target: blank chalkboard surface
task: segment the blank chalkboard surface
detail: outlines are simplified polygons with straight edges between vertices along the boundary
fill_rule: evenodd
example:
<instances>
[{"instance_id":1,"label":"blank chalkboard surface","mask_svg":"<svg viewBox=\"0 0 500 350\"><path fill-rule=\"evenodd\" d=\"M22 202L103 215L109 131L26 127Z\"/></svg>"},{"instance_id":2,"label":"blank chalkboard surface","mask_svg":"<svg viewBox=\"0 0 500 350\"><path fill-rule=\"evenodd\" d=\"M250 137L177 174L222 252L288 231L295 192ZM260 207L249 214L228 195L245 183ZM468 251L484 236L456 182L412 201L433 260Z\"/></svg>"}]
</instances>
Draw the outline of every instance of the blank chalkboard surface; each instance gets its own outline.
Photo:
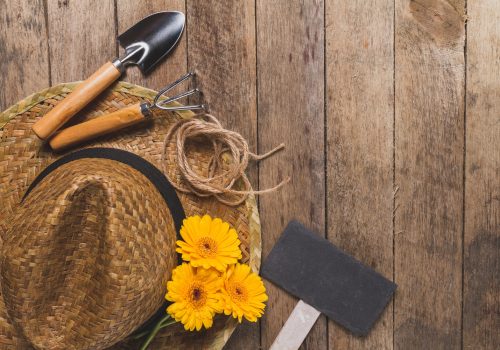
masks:
<instances>
[{"instance_id":1,"label":"blank chalkboard surface","mask_svg":"<svg viewBox=\"0 0 500 350\"><path fill-rule=\"evenodd\" d=\"M293 295L301 299L357 335L366 335L390 300L396 288L395 284L339 249L328 241L310 231L297 221L291 221L265 261L261 273L267 279L275 283Z\"/></svg>"}]
</instances>

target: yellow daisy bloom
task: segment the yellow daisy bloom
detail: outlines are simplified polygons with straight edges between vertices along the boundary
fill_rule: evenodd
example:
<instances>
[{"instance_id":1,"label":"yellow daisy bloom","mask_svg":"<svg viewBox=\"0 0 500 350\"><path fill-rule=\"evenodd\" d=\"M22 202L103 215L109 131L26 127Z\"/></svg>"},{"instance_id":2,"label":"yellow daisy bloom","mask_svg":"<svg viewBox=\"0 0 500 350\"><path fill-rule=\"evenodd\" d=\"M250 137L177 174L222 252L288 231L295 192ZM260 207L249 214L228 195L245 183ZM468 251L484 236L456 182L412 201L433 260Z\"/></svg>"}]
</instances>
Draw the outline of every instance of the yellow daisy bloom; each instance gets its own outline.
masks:
<instances>
[{"instance_id":1,"label":"yellow daisy bloom","mask_svg":"<svg viewBox=\"0 0 500 350\"><path fill-rule=\"evenodd\" d=\"M167 300L173 302L166 310L177 322L181 322L184 326L185 330L200 330L203 326L207 329L212 326L214 314L222 312L221 297L220 291L221 285L221 279L219 273L212 269L209 270L193 268L190 264L183 263L174 270L172 276L172 280L167 283L167 293L165 297Z\"/></svg>"},{"instance_id":2,"label":"yellow daisy bloom","mask_svg":"<svg viewBox=\"0 0 500 350\"><path fill-rule=\"evenodd\" d=\"M208 214L202 217L198 216L193 216L184 220L180 233L183 240L178 240L176 251L182 254L182 260L191 262L194 267L202 267L206 269L213 267L219 271L224 272L228 265L236 263L243 256L239 248L240 242L236 231L227 223L218 218L212 219Z\"/></svg>"},{"instance_id":3,"label":"yellow daisy bloom","mask_svg":"<svg viewBox=\"0 0 500 350\"><path fill-rule=\"evenodd\" d=\"M256 274L252 272L249 266L245 264L237 264L229 267L226 273L223 277L224 281L222 292L224 300L224 314L231 315L241 323L243 316L249 321L254 322L263 315L265 306L264 302L268 300L262 279Z\"/></svg>"}]
</instances>

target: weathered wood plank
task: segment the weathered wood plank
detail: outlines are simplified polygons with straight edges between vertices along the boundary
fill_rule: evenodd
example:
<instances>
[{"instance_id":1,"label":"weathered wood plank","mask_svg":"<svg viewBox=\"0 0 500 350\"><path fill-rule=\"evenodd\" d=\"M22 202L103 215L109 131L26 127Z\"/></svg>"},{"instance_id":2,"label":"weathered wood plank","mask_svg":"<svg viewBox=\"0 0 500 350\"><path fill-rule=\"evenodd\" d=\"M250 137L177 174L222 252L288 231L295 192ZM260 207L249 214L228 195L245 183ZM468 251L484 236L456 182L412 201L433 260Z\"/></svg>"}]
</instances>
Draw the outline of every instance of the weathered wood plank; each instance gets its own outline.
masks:
<instances>
[{"instance_id":1,"label":"weathered wood plank","mask_svg":"<svg viewBox=\"0 0 500 350\"><path fill-rule=\"evenodd\" d=\"M257 113L256 90L256 50L255 27L255 1L231 2L188 0L187 5L189 29L188 36L188 57L189 69L198 72L198 82L210 107L210 112L216 116L222 122L225 127L240 133L248 140L251 150L256 151L257 147ZM250 174L253 185L257 186L257 176L256 167L251 167Z\"/></svg>"},{"instance_id":2,"label":"weathered wood plank","mask_svg":"<svg viewBox=\"0 0 500 350\"><path fill-rule=\"evenodd\" d=\"M49 42L51 65L52 84L85 79L107 61L113 60L116 55L116 40L114 4L114 0L91 0L85 1L63 0L47 0L48 12Z\"/></svg>"},{"instance_id":3,"label":"weathered wood plank","mask_svg":"<svg viewBox=\"0 0 500 350\"><path fill-rule=\"evenodd\" d=\"M188 25L188 57L189 69L198 72L197 81L204 94L204 100L209 103L211 113L219 119L226 128L239 132L248 140L251 150L257 151L257 113L256 90L256 51L255 28L255 1L237 1L227 2L199 0L187 0ZM238 327L225 349L257 349L260 345L259 323L250 323L246 322ZM257 166L252 166L248 172L251 182L257 187Z\"/></svg>"},{"instance_id":4,"label":"weathered wood plank","mask_svg":"<svg viewBox=\"0 0 500 350\"><path fill-rule=\"evenodd\" d=\"M3 110L24 97L49 86L49 70L46 26L44 4L42 0L30 1L16 1L0 0L0 87L0 110Z\"/></svg>"},{"instance_id":5,"label":"weathered wood plank","mask_svg":"<svg viewBox=\"0 0 500 350\"><path fill-rule=\"evenodd\" d=\"M500 116L500 2L493 0L478 2L468 1L467 47L467 88L465 194L464 268L463 349L498 349L500 345L499 316L500 302Z\"/></svg>"},{"instance_id":6,"label":"weathered wood plank","mask_svg":"<svg viewBox=\"0 0 500 350\"><path fill-rule=\"evenodd\" d=\"M465 28L464 1L422 0L417 1L397 0L395 25L395 183L399 188L395 218L395 280L399 287L395 300L395 348L400 349L457 349L461 344L463 180L464 119L464 54Z\"/></svg>"},{"instance_id":7,"label":"weathered wood plank","mask_svg":"<svg viewBox=\"0 0 500 350\"><path fill-rule=\"evenodd\" d=\"M261 188L271 187L290 174L292 182L276 193L260 197L260 209L264 242L263 257L267 255L290 219L296 218L312 229L323 235L325 231L324 114L324 2L319 0L305 2L282 0L272 1L258 0L257 6L258 109L259 113L259 151L266 151L283 141L287 144L286 150L278 155L261 163L259 172ZM269 297L267 312L263 319L261 328L262 348L268 349L292 310L297 300L270 283L266 283ZM327 349L326 318L321 316L302 347L313 349Z\"/></svg>"},{"instance_id":8,"label":"weathered wood plank","mask_svg":"<svg viewBox=\"0 0 500 350\"><path fill-rule=\"evenodd\" d=\"M168 57L157 65L149 74L145 75L136 67L129 67L123 79L127 81L153 89L159 90L164 86L186 73L187 63L187 50L186 45L187 39L187 32L184 32L183 36L174 51L170 53ZM161 11L180 11L185 13L185 0L144 0L140 1L132 0L117 0L116 7L118 31L118 35L143 18L153 13ZM121 54L125 51L120 46L119 53Z\"/></svg>"},{"instance_id":9,"label":"weathered wood plank","mask_svg":"<svg viewBox=\"0 0 500 350\"><path fill-rule=\"evenodd\" d=\"M328 238L334 243L390 279L393 275L393 110L394 106L393 79L393 24L394 4L392 0L381 0L366 2L335 0L326 3L327 110L327 140ZM368 337L362 338L353 336L333 322L329 322L329 348L334 349L393 349L393 316L391 303Z\"/></svg>"}]
</instances>

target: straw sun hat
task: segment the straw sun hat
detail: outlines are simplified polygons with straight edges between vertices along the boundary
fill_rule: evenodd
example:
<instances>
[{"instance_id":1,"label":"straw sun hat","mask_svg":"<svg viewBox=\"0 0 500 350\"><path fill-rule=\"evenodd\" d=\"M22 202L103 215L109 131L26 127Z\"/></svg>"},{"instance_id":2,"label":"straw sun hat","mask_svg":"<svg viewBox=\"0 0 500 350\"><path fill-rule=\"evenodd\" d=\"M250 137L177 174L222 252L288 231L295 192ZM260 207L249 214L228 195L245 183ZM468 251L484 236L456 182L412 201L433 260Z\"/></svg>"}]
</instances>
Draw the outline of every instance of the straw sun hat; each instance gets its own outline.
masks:
<instances>
[{"instance_id":1,"label":"straw sun hat","mask_svg":"<svg viewBox=\"0 0 500 350\"><path fill-rule=\"evenodd\" d=\"M255 201L252 196L240 206L228 207L211 198L200 198L189 194L177 193L160 170L163 139L171 124L181 118L191 117L190 113L158 112L149 124L124 131L92 143L89 148L72 150L64 154L55 154L31 132L31 125L53 107L73 89L76 84L62 84L30 96L0 114L0 196L2 203L0 214L0 349L137 349L143 340L135 340L129 336L165 311L165 285L177 263L175 248L176 235L185 216L209 214L229 222L239 234L244 261L257 271L260 263L260 226ZM209 349L221 349L236 326L235 320L225 317L216 318L212 329L200 332L185 332L180 324L163 329L151 345L151 349ZM92 118L144 100L151 100L156 92L121 82L79 114L84 118ZM210 158L201 142L190 146L192 166L200 171L206 170ZM172 181L182 181L176 171L174 146L172 142L167 149L167 170Z\"/></svg>"}]
</instances>

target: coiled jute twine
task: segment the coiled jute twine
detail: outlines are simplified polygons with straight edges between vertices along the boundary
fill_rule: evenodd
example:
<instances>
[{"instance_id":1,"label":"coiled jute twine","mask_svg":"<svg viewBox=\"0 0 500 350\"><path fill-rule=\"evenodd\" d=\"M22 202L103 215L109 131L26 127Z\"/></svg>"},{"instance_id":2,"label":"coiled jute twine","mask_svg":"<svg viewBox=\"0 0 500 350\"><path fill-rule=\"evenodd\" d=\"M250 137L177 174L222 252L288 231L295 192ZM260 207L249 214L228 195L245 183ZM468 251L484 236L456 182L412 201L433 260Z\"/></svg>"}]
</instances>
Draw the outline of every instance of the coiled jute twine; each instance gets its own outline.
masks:
<instances>
[{"instance_id":1,"label":"coiled jute twine","mask_svg":"<svg viewBox=\"0 0 500 350\"><path fill-rule=\"evenodd\" d=\"M162 163L164 173L168 176L166 156L169 146L174 138L177 152L177 164L180 176L184 180L182 184L169 178L170 181L177 190L186 193L192 193L201 197L208 197L212 196L222 203L231 206L237 206L244 202L250 194L257 195L273 192L280 188L290 181L290 177L288 177L272 188L256 191L252 190L250 182L245 172L250 160L259 161L267 158L280 150L284 149L285 145L281 144L263 155L251 153L247 142L239 133L225 129L215 116L207 113L196 114L193 118L178 120L168 131L163 142ZM204 138L212 144L213 154L209 163L206 176L196 171L190 164L189 152L187 152L187 143L194 140ZM241 183L242 189L236 189ZM229 155L230 160L224 155Z\"/></svg>"}]
</instances>

